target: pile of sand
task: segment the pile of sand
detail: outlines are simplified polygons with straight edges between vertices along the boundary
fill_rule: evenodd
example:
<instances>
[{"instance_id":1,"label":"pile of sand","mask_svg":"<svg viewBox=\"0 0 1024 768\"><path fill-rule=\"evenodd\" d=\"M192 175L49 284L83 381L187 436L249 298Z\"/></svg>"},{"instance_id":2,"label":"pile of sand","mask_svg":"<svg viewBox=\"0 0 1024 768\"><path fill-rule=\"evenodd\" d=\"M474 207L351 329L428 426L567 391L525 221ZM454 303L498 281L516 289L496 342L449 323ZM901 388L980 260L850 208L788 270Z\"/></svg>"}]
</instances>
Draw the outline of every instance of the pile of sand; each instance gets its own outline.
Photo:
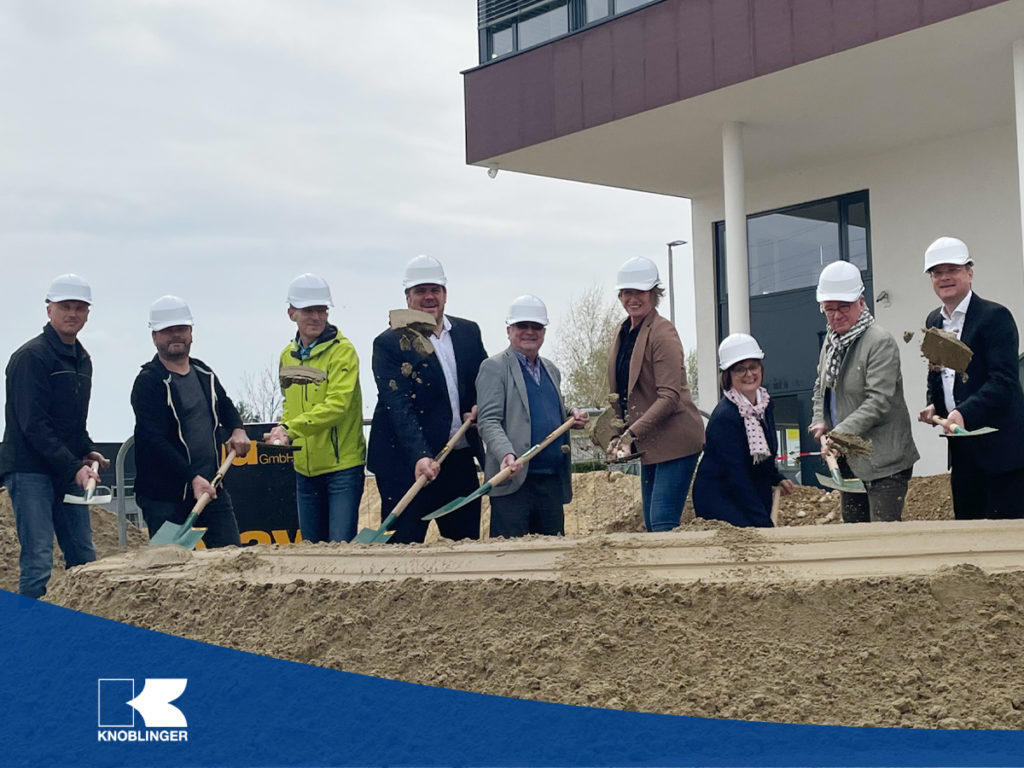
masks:
<instances>
[{"instance_id":1,"label":"pile of sand","mask_svg":"<svg viewBox=\"0 0 1024 768\"><path fill-rule=\"evenodd\" d=\"M1016 672L1024 655L1024 571L989 575L972 566L957 566L927 576L791 583L750 580L734 584L592 583L512 579L446 582L417 580L347 584L297 579L287 584L254 583L221 572L217 581L149 578L118 582L97 579L81 568L54 579L48 599L71 608L223 646L360 673L486 693L594 706L700 716L805 723L944 728L1024 728L1024 679ZM576 499L567 512L567 535L640 529L638 477L599 472L574 477ZM804 488L781 503L783 525L834 524L839 514L836 495ZM906 520L951 518L947 477L914 479L905 514ZM7 495L0 497L0 587L15 589L17 548ZM112 515L94 509L93 522L99 551L106 554L117 547ZM371 484L363 522L380 520ZM584 541L600 557L600 537ZM700 530L710 523L684 522L684 529Z\"/></svg>"}]
</instances>

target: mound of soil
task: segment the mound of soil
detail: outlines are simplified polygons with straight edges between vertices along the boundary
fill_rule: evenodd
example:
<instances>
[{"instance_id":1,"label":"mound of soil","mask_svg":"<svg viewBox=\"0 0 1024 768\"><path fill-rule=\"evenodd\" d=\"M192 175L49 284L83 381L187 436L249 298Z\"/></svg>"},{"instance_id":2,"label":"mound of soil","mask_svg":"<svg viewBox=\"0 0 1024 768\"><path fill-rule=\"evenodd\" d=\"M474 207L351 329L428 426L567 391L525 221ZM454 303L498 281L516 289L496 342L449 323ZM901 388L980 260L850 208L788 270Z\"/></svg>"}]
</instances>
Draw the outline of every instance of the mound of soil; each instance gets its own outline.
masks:
<instances>
[{"instance_id":1,"label":"mound of soil","mask_svg":"<svg viewBox=\"0 0 1024 768\"><path fill-rule=\"evenodd\" d=\"M217 580L147 577L117 582L95 578L88 567L55 574L47 599L74 609L218 645L347 671L479 692L573 704L698 716L805 723L942 728L1024 728L1024 679L1017 672L1024 650L1024 570L990 574L963 564L923 576L793 582L750 580L732 584L633 582L606 584L572 580L402 581L345 583L296 579L287 583L253 583L241 574L220 573ZM574 477L575 501L566 509L567 535L574 538L607 532L641 530L638 477L597 471ZM839 495L802 487L780 504L782 525L837 524ZM952 518L947 476L912 480L905 517L908 521ZM17 547L9 501L0 496L0 587L16 590ZM93 509L94 535L101 555L117 550L114 517L100 509ZM377 524L376 492L370 483L361 524ZM688 509L680 536L720 524L694 520ZM599 535L581 542L600 558L603 541ZM132 547L142 544L142 534L132 531ZM244 570L248 557L239 557L232 567ZM299 545L308 548L356 545Z\"/></svg>"}]
</instances>

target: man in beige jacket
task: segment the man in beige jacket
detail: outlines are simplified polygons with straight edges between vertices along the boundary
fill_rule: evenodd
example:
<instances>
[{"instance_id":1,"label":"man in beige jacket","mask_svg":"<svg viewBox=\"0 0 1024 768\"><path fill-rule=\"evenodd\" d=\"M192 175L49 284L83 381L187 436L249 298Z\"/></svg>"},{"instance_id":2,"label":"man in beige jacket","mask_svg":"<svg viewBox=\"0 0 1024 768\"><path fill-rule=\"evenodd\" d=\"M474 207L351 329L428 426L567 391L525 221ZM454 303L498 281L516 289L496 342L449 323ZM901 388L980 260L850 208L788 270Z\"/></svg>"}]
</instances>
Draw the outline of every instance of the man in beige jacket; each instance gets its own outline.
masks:
<instances>
[{"instance_id":1,"label":"man in beige jacket","mask_svg":"<svg viewBox=\"0 0 1024 768\"><path fill-rule=\"evenodd\" d=\"M913 465L919 456L911 435L911 419L904 397L898 345L892 335L878 325L866 307L860 270L849 262L839 261L825 266L819 278L817 297L829 328L819 357L818 376L814 386L812 424L809 429L817 441L832 430L871 440L872 450L865 455L852 455L840 460L840 468L851 471L866 486L867 494L841 492L841 509L844 522L897 521L901 519L907 488Z\"/></svg>"}]
</instances>

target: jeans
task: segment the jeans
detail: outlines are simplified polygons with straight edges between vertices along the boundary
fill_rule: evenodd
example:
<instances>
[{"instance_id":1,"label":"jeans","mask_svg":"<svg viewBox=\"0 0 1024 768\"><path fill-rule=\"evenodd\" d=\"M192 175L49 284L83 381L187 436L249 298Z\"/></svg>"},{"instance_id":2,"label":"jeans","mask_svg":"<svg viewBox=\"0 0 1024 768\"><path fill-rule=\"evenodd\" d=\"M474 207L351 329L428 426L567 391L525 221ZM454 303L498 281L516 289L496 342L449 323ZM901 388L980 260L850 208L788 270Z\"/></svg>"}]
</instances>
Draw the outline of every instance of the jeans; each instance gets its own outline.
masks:
<instances>
[{"instance_id":1,"label":"jeans","mask_svg":"<svg viewBox=\"0 0 1024 768\"><path fill-rule=\"evenodd\" d=\"M682 512L700 452L687 456L663 462L641 466L641 476L643 515L646 529L651 532L671 530L679 525Z\"/></svg>"},{"instance_id":2,"label":"jeans","mask_svg":"<svg viewBox=\"0 0 1024 768\"><path fill-rule=\"evenodd\" d=\"M365 474L363 464L353 467L312 477L296 473L296 495L299 523L303 540L308 542L335 541L350 541L356 536L359 508L364 488Z\"/></svg>"},{"instance_id":3,"label":"jeans","mask_svg":"<svg viewBox=\"0 0 1024 768\"><path fill-rule=\"evenodd\" d=\"M53 565L53 539L56 535L67 568L94 561L96 556L91 533L90 511L88 505L64 504L63 497L67 492L82 493L77 485L65 486L48 474L16 472L7 475L5 483L11 497L20 547L19 566L19 594L37 599L44 595Z\"/></svg>"}]
</instances>

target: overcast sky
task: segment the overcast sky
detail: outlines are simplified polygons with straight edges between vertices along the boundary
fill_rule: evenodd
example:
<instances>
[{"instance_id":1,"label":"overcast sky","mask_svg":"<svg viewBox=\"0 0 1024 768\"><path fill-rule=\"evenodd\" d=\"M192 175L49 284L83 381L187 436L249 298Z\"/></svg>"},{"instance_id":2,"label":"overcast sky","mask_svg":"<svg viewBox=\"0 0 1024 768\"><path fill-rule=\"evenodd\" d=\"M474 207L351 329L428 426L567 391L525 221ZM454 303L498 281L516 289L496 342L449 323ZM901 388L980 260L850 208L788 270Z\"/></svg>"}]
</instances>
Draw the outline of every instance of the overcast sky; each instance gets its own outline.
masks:
<instances>
[{"instance_id":1,"label":"overcast sky","mask_svg":"<svg viewBox=\"0 0 1024 768\"><path fill-rule=\"evenodd\" d=\"M73 270L92 283L95 304L81 339L93 356L95 371L89 430L96 441L121 441L134 427L128 395L139 366L154 353L146 323L149 304L163 293L179 294L190 303L196 320L193 354L211 364L233 397L239 395L243 374L271 366L296 329L286 316L286 286L296 274L312 271L328 279L336 302L330 318L353 342L361 358L364 414L369 416L377 399L369 366L372 338L386 326L388 309L405 305L400 281L405 263L420 252L440 258L449 276L448 312L479 322L489 354L505 348L504 315L512 298L534 292L546 302L553 321L543 353L553 353L571 299L591 284L602 284L612 298L615 269L630 256L648 255L667 276L665 242L690 238L689 201L502 172L492 181L483 169L465 165L462 71L477 64L476 3L468 0L366 2L323 0L10 0L0 5L0 232L5 310L0 332L0 356L5 360L46 323L43 298L52 277ZM684 347L694 344L690 246L676 249L677 313Z\"/></svg>"}]
</instances>

